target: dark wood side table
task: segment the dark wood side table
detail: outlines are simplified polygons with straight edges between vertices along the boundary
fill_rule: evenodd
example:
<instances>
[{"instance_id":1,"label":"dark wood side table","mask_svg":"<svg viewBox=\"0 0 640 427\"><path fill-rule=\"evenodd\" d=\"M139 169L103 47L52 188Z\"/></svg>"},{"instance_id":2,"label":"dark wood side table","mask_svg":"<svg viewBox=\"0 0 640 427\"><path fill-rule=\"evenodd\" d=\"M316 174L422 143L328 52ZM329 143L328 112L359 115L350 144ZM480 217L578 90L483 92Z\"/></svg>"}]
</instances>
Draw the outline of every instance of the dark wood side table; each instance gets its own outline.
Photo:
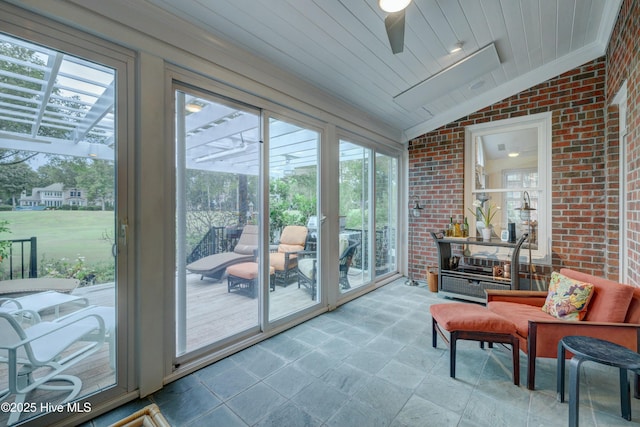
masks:
<instances>
[{"instance_id":1,"label":"dark wood side table","mask_svg":"<svg viewBox=\"0 0 640 427\"><path fill-rule=\"evenodd\" d=\"M595 338L583 336L567 336L560 340L558 345L557 368L557 391L559 400L564 403L565 353L566 349L575 355L570 361L569 390L569 427L578 427L578 411L580 374L579 369L583 362L590 361L619 368L621 407L622 417L630 421L631 415L630 386L628 376L628 370L638 373L640 369L640 354L620 345L607 341Z\"/></svg>"}]
</instances>

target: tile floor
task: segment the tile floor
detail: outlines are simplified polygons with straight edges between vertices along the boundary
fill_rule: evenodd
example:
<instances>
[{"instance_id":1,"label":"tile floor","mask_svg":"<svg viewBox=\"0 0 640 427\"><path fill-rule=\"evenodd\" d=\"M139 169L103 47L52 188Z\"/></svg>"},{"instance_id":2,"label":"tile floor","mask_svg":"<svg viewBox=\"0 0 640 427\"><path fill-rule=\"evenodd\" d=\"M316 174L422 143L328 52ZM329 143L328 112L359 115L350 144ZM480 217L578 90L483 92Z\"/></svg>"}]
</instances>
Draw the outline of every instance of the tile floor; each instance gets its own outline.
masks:
<instances>
[{"instance_id":1,"label":"tile floor","mask_svg":"<svg viewBox=\"0 0 640 427\"><path fill-rule=\"evenodd\" d=\"M399 280L347 304L170 384L152 396L128 404L89 422L85 426L107 426L154 401L172 426L218 426L222 427L267 426L287 427L310 426L368 427L373 426L450 426L473 427L566 426L568 422L568 404L557 402L555 388L555 360L544 359L538 360L536 392L526 389L526 357L521 352L521 387L513 386L510 368L510 352L507 348L481 349L476 342L460 341L458 347L456 379L449 378L447 349L441 341L435 350L431 345L431 322L428 308L430 304L451 301L439 298L424 286L410 287ZM616 370L587 362L583 367L579 421L581 426L640 426L640 400L632 399L632 422L621 419Z\"/></svg>"}]
</instances>

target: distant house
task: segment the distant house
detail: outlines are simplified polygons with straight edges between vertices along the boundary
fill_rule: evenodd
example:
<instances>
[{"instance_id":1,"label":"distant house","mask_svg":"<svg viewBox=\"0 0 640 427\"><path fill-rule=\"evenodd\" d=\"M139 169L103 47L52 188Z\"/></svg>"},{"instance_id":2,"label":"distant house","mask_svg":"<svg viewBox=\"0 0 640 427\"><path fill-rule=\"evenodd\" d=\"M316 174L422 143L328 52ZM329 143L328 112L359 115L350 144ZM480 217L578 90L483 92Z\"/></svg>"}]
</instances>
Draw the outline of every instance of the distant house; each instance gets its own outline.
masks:
<instances>
[{"instance_id":1,"label":"distant house","mask_svg":"<svg viewBox=\"0 0 640 427\"><path fill-rule=\"evenodd\" d=\"M63 183L55 183L46 187L40 188L33 188L30 196L27 196L26 191L23 191L18 202L19 207L60 207L64 205L77 206L87 206L87 200L83 197L84 190L76 188L65 189Z\"/></svg>"}]
</instances>

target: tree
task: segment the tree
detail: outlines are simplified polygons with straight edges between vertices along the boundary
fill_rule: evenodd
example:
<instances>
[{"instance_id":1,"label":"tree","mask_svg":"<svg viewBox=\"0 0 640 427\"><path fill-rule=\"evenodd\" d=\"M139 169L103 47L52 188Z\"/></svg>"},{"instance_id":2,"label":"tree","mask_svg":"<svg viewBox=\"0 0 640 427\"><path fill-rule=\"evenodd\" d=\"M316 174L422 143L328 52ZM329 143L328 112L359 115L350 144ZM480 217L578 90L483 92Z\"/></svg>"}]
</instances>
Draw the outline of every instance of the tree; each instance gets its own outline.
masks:
<instances>
[{"instance_id":1,"label":"tree","mask_svg":"<svg viewBox=\"0 0 640 427\"><path fill-rule=\"evenodd\" d=\"M37 181L37 174L25 163L21 161L10 164L5 164L0 167L0 193L3 199L11 199L11 203L14 207L16 204L16 199L20 197L22 191L28 191L34 186ZM0 150L1 152L7 150Z\"/></svg>"},{"instance_id":2,"label":"tree","mask_svg":"<svg viewBox=\"0 0 640 427\"><path fill-rule=\"evenodd\" d=\"M105 210L107 202L112 202L114 199L114 178L115 174L113 162L109 161L91 159L88 167L78 173L77 186L85 191L87 199L100 204L102 210Z\"/></svg>"},{"instance_id":3,"label":"tree","mask_svg":"<svg viewBox=\"0 0 640 427\"><path fill-rule=\"evenodd\" d=\"M90 161L84 158L72 158L57 156L48 156L48 163L39 167L37 171L39 179L39 185L44 186L59 182L64 184L64 188L71 188L79 186L78 179L82 174L86 174L91 165Z\"/></svg>"}]
</instances>

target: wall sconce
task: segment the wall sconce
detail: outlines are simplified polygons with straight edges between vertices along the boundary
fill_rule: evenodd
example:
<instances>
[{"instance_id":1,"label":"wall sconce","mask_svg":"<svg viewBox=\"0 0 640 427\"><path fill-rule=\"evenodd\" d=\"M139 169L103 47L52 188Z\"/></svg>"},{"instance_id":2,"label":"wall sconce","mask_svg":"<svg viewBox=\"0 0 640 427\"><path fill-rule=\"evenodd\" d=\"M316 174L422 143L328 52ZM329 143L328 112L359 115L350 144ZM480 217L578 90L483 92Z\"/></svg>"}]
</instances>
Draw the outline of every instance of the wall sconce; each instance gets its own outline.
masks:
<instances>
[{"instance_id":1,"label":"wall sconce","mask_svg":"<svg viewBox=\"0 0 640 427\"><path fill-rule=\"evenodd\" d=\"M520 208L516 208L514 209L520 211L520 218L524 221L529 221L531 216L531 211L535 211L537 209L530 207L530 197L528 192L524 191L523 199L523 203L521 207Z\"/></svg>"},{"instance_id":2,"label":"wall sconce","mask_svg":"<svg viewBox=\"0 0 640 427\"><path fill-rule=\"evenodd\" d=\"M421 210L423 210L423 207L420 206L418 201L416 201L414 206L412 209L412 213L413 217L420 217L421 213Z\"/></svg>"},{"instance_id":3,"label":"wall sconce","mask_svg":"<svg viewBox=\"0 0 640 427\"><path fill-rule=\"evenodd\" d=\"M410 241L410 253L408 269L408 278L404 285L413 286L418 286L418 281L414 280L411 266L413 263L413 247L414 249L413 229L415 226L410 224L409 235ZM416 201L410 212L412 217L416 218L420 217L423 207L420 206L418 201Z\"/></svg>"}]
</instances>

